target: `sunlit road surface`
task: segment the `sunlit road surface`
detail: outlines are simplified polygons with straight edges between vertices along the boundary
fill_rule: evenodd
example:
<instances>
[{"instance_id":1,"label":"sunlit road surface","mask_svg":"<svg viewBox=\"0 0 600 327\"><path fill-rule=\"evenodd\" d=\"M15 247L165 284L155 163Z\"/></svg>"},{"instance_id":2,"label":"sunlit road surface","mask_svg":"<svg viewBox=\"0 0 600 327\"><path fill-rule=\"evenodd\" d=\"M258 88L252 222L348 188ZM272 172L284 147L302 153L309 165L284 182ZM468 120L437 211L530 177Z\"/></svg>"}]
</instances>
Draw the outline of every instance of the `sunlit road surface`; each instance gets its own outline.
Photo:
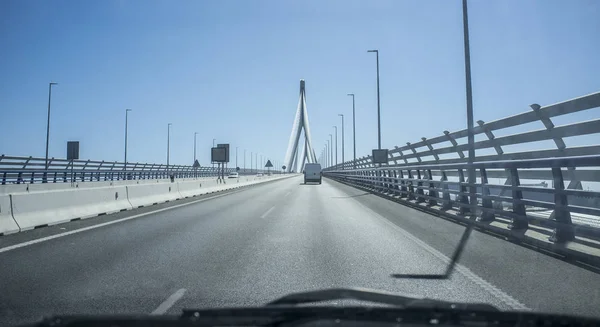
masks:
<instances>
[{"instance_id":1,"label":"sunlit road surface","mask_svg":"<svg viewBox=\"0 0 600 327\"><path fill-rule=\"evenodd\" d=\"M304 185L300 176L235 191L226 195L36 243L45 234L72 231L80 226L72 223L0 238L0 249L31 240L29 245L0 251L0 325L28 322L47 315L85 313L134 313L177 314L184 308L195 308L260 305L291 292L337 287L362 287L447 300L490 303L504 310L530 310L598 316L600 305L600 275L531 250L475 231L467 246L459 267L450 280L406 280L390 278L392 274L433 274L442 273L463 229L460 225L417 211L324 178L322 185ZM86 221L89 226L109 219L100 217ZM120 213L126 218L139 212Z\"/></svg>"}]
</instances>

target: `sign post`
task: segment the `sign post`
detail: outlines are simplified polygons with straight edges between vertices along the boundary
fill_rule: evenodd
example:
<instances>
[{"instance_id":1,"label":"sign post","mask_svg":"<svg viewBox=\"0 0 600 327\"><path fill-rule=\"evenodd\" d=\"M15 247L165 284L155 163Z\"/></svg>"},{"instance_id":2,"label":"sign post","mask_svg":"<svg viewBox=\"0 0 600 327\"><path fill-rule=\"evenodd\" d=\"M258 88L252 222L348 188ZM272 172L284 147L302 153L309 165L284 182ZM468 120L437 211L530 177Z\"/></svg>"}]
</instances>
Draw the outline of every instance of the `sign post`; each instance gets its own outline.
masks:
<instances>
[{"instance_id":1,"label":"sign post","mask_svg":"<svg viewBox=\"0 0 600 327\"><path fill-rule=\"evenodd\" d=\"M372 152L372 162L375 166L375 164L379 164L379 167L381 167L381 164L388 164L389 158L388 149L373 149ZM377 176L381 176L381 171L376 171ZM381 178L380 181L380 186L384 186Z\"/></svg>"},{"instance_id":2,"label":"sign post","mask_svg":"<svg viewBox=\"0 0 600 327\"><path fill-rule=\"evenodd\" d=\"M68 141L67 144L67 160L70 160L71 168L71 186L74 186L74 160L78 160L79 158L79 141Z\"/></svg>"},{"instance_id":3,"label":"sign post","mask_svg":"<svg viewBox=\"0 0 600 327\"><path fill-rule=\"evenodd\" d=\"M217 147L211 148L211 159L212 163L218 163L220 169L218 175L217 181L221 183L226 183L224 176L224 172L226 164L229 160L229 144L217 144Z\"/></svg>"},{"instance_id":4,"label":"sign post","mask_svg":"<svg viewBox=\"0 0 600 327\"><path fill-rule=\"evenodd\" d=\"M274 166L273 165L270 160L267 160L267 164L266 162L265 167L267 168L268 172L267 171L269 177L270 173L270 168Z\"/></svg>"}]
</instances>

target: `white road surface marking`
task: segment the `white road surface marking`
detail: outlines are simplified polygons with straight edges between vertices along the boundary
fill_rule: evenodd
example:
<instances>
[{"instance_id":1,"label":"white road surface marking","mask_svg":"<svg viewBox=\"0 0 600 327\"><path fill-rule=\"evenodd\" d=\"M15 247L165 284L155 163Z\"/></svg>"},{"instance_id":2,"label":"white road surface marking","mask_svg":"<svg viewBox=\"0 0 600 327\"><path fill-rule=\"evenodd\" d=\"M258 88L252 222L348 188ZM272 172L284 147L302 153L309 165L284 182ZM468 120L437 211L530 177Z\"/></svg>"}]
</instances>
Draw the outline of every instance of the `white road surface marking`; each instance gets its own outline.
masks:
<instances>
[{"instance_id":1,"label":"white road surface marking","mask_svg":"<svg viewBox=\"0 0 600 327\"><path fill-rule=\"evenodd\" d=\"M41 238L17 244L5 247L0 249L0 253L7 252L16 249L39 243L73 234L106 226L129 220L130 220L172 209L189 205L196 203L205 201L233 194L233 193L242 192L242 190L231 192L225 194L221 194L202 199L173 206L156 210L149 212L135 215L99 224L78 229L62 233Z\"/></svg>"},{"instance_id":2,"label":"white road surface marking","mask_svg":"<svg viewBox=\"0 0 600 327\"><path fill-rule=\"evenodd\" d=\"M291 191L289 191L283 196L286 197L291 194Z\"/></svg>"},{"instance_id":3,"label":"white road surface marking","mask_svg":"<svg viewBox=\"0 0 600 327\"><path fill-rule=\"evenodd\" d=\"M276 207L274 206L272 207L265 212L260 218L264 219L265 218L269 215L269 213Z\"/></svg>"},{"instance_id":4,"label":"white road surface marking","mask_svg":"<svg viewBox=\"0 0 600 327\"><path fill-rule=\"evenodd\" d=\"M499 288L474 273L470 269L460 264L456 264L456 271L472 282L476 284L505 304L515 310L527 311L530 310L529 308L519 301L503 291ZM452 260L445 255L400 227L361 203L356 201L359 205L376 217L382 220L393 228L405 237L411 240L428 252L443 262L447 264Z\"/></svg>"},{"instance_id":5,"label":"white road surface marking","mask_svg":"<svg viewBox=\"0 0 600 327\"><path fill-rule=\"evenodd\" d=\"M186 291L186 289L179 289L174 293L170 296L153 311L152 311L151 315L160 315L165 313L180 299L181 299Z\"/></svg>"}]
</instances>

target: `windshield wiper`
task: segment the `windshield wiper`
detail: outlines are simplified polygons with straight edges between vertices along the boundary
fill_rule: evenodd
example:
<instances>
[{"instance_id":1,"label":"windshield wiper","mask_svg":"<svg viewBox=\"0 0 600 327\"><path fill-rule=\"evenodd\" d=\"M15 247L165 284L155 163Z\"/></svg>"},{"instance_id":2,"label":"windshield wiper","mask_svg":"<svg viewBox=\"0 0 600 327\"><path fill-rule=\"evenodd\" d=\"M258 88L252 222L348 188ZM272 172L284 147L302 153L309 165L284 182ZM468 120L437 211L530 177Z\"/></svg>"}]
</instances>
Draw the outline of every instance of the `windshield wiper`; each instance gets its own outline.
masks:
<instances>
[{"instance_id":1,"label":"windshield wiper","mask_svg":"<svg viewBox=\"0 0 600 327\"><path fill-rule=\"evenodd\" d=\"M467 310L498 311L498 309L488 304L476 303L457 303L418 297L407 296L384 292L357 288L339 288L337 289L328 289L290 294L268 303L267 306L307 304L326 301L339 300L354 300L385 304L396 306L403 308L433 308Z\"/></svg>"}]
</instances>

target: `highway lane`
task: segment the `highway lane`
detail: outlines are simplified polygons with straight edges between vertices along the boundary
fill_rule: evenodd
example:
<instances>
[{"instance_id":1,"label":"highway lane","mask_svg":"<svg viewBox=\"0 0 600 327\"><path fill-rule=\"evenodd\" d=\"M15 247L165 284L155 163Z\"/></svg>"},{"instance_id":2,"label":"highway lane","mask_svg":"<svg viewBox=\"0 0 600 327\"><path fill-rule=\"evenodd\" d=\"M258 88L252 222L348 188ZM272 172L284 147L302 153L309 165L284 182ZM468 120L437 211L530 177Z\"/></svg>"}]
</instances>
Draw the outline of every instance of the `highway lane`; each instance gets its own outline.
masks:
<instances>
[{"instance_id":1,"label":"highway lane","mask_svg":"<svg viewBox=\"0 0 600 327\"><path fill-rule=\"evenodd\" d=\"M322 185L303 185L301 176L239 190L227 195L0 253L0 325L34 320L43 315L74 313L178 313L182 308L242 305L259 305L290 292L333 287L366 287L448 300L488 302L503 309L526 309L594 315L600 306L599 275L528 249L476 232L468 245L458 272L449 280L400 280L389 277L394 273L441 273L463 227L326 179Z\"/></svg>"}]
</instances>

